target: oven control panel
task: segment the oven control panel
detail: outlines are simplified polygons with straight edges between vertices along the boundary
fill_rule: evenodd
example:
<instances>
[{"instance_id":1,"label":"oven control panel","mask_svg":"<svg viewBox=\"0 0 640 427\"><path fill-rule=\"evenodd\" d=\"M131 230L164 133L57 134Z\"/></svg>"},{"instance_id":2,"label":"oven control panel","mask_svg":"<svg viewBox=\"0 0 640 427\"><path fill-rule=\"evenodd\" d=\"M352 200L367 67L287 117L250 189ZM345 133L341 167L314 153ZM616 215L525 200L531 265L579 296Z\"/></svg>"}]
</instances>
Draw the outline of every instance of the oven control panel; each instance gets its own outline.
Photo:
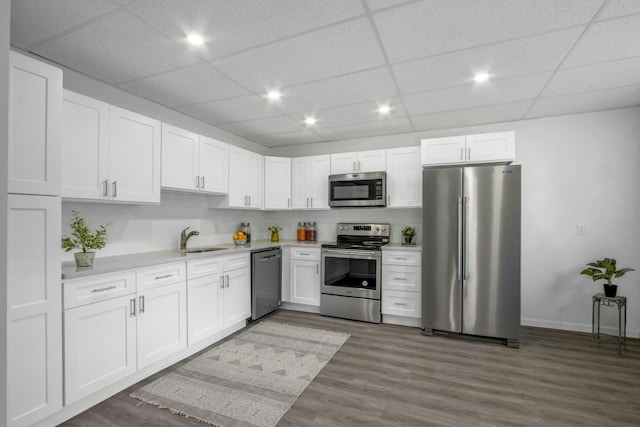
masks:
<instances>
[{"instance_id":1,"label":"oven control panel","mask_svg":"<svg viewBox=\"0 0 640 427\"><path fill-rule=\"evenodd\" d=\"M338 223L336 227L337 235L364 236L390 236L390 224L379 224L347 223Z\"/></svg>"}]
</instances>

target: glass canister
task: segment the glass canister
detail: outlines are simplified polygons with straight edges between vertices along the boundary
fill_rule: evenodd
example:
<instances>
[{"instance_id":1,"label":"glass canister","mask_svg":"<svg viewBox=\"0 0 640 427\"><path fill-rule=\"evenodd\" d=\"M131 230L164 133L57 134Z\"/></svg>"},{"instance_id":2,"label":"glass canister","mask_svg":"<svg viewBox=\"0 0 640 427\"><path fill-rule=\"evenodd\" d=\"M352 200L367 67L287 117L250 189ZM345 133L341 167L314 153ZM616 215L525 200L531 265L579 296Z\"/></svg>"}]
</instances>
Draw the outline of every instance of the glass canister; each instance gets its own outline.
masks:
<instances>
[{"instance_id":1,"label":"glass canister","mask_svg":"<svg viewBox=\"0 0 640 427\"><path fill-rule=\"evenodd\" d=\"M251 230L250 223L248 222L241 222L239 231L242 231L247 237L247 243L250 243L251 241Z\"/></svg>"},{"instance_id":2,"label":"glass canister","mask_svg":"<svg viewBox=\"0 0 640 427\"><path fill-rule=\"evenodd\" d=\"M299 222L298 224L297 233L297 240L299 241L303 241L307 240L306 225L307 224L303 222Z\"/></svg>"},{"instance_id":3,"label":"glass canister","mask_svg":"<svg viewBox=\"0 0 640 427\"><path fill-rule=\"evenodd\" d=\"M307 225L307 240L310 241L317 241L317 232L316 223L314 222L309 222Z\"/></svg>"}]
</instances>

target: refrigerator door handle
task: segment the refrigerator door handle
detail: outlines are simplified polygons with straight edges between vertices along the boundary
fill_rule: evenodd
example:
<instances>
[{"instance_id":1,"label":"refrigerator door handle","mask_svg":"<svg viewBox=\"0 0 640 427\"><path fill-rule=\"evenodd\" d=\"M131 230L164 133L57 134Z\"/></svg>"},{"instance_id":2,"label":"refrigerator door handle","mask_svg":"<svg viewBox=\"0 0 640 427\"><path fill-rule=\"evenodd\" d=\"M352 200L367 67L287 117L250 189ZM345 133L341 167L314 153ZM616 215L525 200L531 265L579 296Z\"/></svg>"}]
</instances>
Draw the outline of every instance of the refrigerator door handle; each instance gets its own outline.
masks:
<instances>
[{"instance_id":1,"label":"refrigerator door handle","mask_svg":"<svg viewBox=\"0 0 640 427\"><path fill-rule=\"evenodd\" d=\"M463 199L459 196L457 206L457 225L458 229L457 256L457 271L458 281L461 282L462 280L462 249L463 245L462 238L463 240L462 229L462 220L463 212L462 214L463 203Z\"/></svg>"},{"instance_id":2,"label":"refrigerator door handle","mask_svg":"<svg viewBox=\"0 0 640 427\"><path fill-rule=\"evenodd\" d=\"M463 277L465 281L469 279L468 257L468 252L469 228L469 217L470 219L469 210L469 197L465 196L463 199L464 227L463 236L464 234L463 242L464 250L463 257L464 261L463 272L464 270Z\"/></svg>"}]
</instances>

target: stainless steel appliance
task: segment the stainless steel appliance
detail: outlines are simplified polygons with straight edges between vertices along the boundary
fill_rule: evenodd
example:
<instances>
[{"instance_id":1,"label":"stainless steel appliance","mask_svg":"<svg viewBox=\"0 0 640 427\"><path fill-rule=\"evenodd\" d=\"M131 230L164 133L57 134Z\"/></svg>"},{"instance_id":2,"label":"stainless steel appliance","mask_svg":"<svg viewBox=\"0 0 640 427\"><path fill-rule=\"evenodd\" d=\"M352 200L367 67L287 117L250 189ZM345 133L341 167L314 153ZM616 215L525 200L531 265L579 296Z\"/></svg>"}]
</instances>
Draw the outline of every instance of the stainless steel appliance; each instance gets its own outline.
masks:
<instances>
[{"instance_id":1,"label":"stainless steel appliance","mask_svg":"<svg viewBox=\"0 0 640 427\"><path fill-rule=\"evenodd\" d=\"M520 334L520 275L521 167L516 165L428 168L423 169L422 286L422 323L426 336L436 331L504 339L509 346L518 347Z\"/></svg>"},{"instance_id":2,"label":"stainless steel appliance","mask_svg":"<svg viewBox=\"0 0 640 427\"><path fill-rule=\"evenodd\" d=\"M382 207L386 206L386 172L363 172L361 173L353 173L334 175L329 175L329 206L334 207Z\"/></svg>"},{"instance_id":3,"label":"stainless steel appliance","mask_svg":"<svg viewBox=\"0 0 640 427\"><path fill-rule=\"evenodd\" d=\"M338 223L337 228L337 239L336 243L322 245L321 298L320 310L322 315L330 316L376 323L380 323L381 319L381 247L389 242L390 228L389 224L368 224Z\"/></svg>"},{"instance_id":4,"label":"stainless steel appliance","mask_svg":"<svg viewBox=\"0 0 640 427\"><path fill-rule=\"evenodd\" d=\"M252 287L252 314L251 319L255 320L277 309L281 304L282 255L282 250L278 247L276 248L267 248L262 250L252 251L251 255Z\"/></svg>"}]
</instances>

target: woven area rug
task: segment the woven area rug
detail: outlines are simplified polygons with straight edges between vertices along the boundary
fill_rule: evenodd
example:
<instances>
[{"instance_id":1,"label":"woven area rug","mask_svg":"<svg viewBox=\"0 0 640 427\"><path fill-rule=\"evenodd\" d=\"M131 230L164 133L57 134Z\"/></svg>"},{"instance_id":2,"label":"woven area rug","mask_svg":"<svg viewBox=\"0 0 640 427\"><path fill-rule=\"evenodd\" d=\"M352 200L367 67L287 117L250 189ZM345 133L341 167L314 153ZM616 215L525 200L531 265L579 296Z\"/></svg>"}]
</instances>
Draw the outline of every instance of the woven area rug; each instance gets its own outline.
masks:
<instances>
[{"instance_id":1,"label":"woven area rug","mask_svg":"<svg viewBox=\"0 0 640 427\"><path fill-rule=\"evenodd\" d=\"M292 405L298 397L350 336L346 334L297 326L267 320L256 324L238 335L130 394L130 396L162 408L217 426L229 427L260 426L274 426Z\"/></svg>"}]
</instances>

